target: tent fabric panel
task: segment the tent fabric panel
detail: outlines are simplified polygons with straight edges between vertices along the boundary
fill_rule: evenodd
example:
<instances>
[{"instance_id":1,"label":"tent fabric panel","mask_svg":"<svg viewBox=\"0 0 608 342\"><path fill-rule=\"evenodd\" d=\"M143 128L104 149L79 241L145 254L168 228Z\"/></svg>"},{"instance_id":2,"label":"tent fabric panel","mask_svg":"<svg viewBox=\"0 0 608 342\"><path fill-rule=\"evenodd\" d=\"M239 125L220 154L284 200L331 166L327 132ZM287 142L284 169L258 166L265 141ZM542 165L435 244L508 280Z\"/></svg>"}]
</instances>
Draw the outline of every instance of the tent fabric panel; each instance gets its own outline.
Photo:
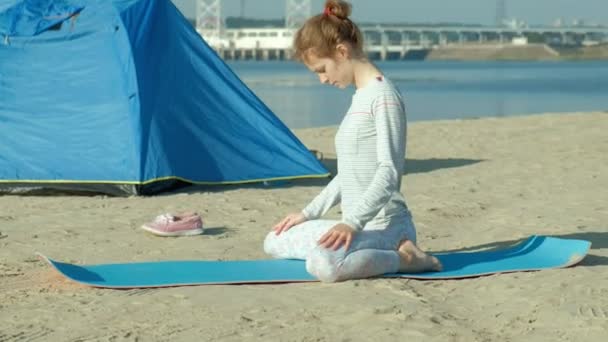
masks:
<instances>
[{"instance_id":1,"label":"tent fabric panel","mask_svg":"<svg viewBox=\"0 0 608 342\"><path fill-rule=\"evenodd\" d=\"M136 138L139 107L136 79L128 39L118 13L111 4L99 2L83 10L74 26L63 25L60 31L48 31L35 37L15 37L6 45L0 45L0 180L50 180L139 181L139 162L136 142L141 139Z\"/></svg>"},{"instance_id":2,"label":"tent fabric panel","mask_svg":"<svg viewBox=\"0 0 608 342\"><path fill-rule=\"evenodd\" d=\"M140 89L142 137L142 150L145 162L142 168L144 180L173 176L196 182L235 182L253 179L323 175L328 173L323 166L270 110L232 71L206 43L170 1L139 1L121 13L131 41ZM148 51L164 51L153 55Z\"/></svg>"}]
</instances>

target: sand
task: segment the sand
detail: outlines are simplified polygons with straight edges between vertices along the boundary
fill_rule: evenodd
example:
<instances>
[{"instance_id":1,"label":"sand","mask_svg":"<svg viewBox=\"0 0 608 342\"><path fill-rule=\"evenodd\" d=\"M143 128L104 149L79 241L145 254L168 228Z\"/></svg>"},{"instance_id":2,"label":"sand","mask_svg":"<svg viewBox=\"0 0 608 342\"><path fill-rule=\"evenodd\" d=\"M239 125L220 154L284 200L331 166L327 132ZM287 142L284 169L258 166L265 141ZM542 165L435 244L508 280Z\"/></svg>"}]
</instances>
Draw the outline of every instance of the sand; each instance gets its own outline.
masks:
<instances>
[{"instance_id":1,"label":"sand","mask_svg":"<svg viewBox=\"0 0 608 342\"><path fill-rule=\"evenodd\" d=\"M411 123L409 127L407 169L402 188L416 221L420 246L428 251L471 250L507 245L534 234L586 239L594 242L589 255L578 267L490 276L465 280L425 281L394 279L371 279L332 284L315 283L303 284L180 287L164 289L110 290L87 288L62 278L34 256L36 250L59 260L78 263L99 263L188 259L232 260L266 258L260 246L269 228L286 213L299 210L326 184L327 180L297 181L283 187L252 186L212 188L199 187L150 198L0 196L0 341L397 341L606 341L608 329L608 112L595 112ZM197 210L205 217L206 235L182 238L157 238L137 227L162 212ZM334 127L295 131L309 148L322 151L327 168L335 169ZM340 215L336 208L327 217L336 218Z\"/></svg>"}]
</instances>

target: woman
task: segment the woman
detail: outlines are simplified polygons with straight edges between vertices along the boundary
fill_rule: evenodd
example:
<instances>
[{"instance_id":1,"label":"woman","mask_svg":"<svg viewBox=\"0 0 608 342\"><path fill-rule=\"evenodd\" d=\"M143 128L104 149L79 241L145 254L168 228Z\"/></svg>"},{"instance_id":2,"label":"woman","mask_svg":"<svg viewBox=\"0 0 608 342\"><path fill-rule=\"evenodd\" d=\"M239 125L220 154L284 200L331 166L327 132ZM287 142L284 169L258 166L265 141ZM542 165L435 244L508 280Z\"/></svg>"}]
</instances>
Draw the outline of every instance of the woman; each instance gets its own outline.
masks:
<instances>
[{"instance_id":1,"label":"woman","mask_svg":"<svg viewBox=\"0 0 608 342\"><path fill-rule=\"evenodd\" d=\"M331 282L375 276L386 273L436 271L441 270L441 265L435 257L426 254L416 246L416 231L404 197L399 191L404 170L406 139L406 117L401 94L365 56L361 32L349 18L351 7L346 1L328 0L323 13L310 18L297 33L294 41L296 58L319 77L320 81L343 89L353 84L356 89L352 102L338 130L335 141L338 164L338 173L322 192L299 213L290 214L273 227L264 242L265 252L277 258L305 259L308 272L325 282ZM329 209L341 202L342 221L319 220Z\"/></svg>"}]
</instances>

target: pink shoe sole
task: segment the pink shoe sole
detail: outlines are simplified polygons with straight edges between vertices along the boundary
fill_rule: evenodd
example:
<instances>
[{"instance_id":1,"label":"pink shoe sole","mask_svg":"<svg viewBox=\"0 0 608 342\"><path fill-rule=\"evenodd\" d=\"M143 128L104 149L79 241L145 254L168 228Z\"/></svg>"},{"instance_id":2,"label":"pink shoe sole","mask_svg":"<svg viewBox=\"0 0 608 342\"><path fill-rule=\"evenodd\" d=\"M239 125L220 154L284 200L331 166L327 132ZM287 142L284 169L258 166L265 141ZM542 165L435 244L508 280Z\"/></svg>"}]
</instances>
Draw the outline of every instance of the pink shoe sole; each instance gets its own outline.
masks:
<instances>
[{"instance_id":1,"label":"pink shoe sole","mask_svg":"<svg viewBox=\"0 0 608 342\"><path fill-rule=\"evenodd\" d=\"M170 232L166 232L155 229L146 225L141 225L141 229L145 230L155 235L160 236L170 237L183 236L188 236L199 235L203 234L204 229L203 228L199 228Z\"/></svg>"}]
</instances>

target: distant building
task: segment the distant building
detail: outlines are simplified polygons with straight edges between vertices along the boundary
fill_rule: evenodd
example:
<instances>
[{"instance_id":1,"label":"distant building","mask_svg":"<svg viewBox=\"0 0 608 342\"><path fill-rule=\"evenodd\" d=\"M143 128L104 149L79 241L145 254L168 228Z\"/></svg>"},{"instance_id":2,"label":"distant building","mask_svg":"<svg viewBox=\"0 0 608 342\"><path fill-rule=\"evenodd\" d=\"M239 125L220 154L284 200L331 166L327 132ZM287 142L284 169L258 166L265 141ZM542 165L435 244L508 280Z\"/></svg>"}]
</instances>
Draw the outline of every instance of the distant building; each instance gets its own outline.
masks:
<instances>
[{"instance_id":1,"label":"distant building","mask_svg":"<svg viewBox=\"0 0 608 342\"><path fill-rule=\"evenodd\" d=\"M581 27L585 26L585 23L583 19L577 19L579 18L572 20L572 26L575 27Z\"/></svg>"},{"instance_id":2,"label":"distant building","mask_svg":"<svg viewBox=\"0 0 608 342\"><path fill-rule=\"evenodd\" d=\"M294 30L285 28L244 28L240 29L226 29L225 36L230 43L229 48L250 49L285 49L290 48L293 40Z\"/></svg>"},{"instance_id":3,"label":"distant building","mask_svg":"<svg viewBox=\"0 0 608 342\"><path fill-rule=\"evenodd\" d=\"M528 43L528 38L524 36L520 36L516 37L513 37L511 42L512 42L513 45L521 46L529 44Z\"/></svg>"},{"instance_id":4,"label":"distant building","mask_svg":"<svg viewBox=\"0 0 608 342\"><path fill-rule=\"evenodd\" d=\"M564 18L560 18L562 17L555 19L553 23L553 27L561 27L565 26L565 23Z\"/></svg>"},{"instance_id":5,"label":"distant building","mask_svg":"<svg viewBox=\"0 0 608 342\"><path fill-rule=\"evenodd\" d=\"M528 26L527 22L523 21L524 20L519 20L516 18L512 18L508 19L505 19L503 22L503 26L509 28L514 29L523 28L527 28Z\"/></svg>"}]
</instances>

